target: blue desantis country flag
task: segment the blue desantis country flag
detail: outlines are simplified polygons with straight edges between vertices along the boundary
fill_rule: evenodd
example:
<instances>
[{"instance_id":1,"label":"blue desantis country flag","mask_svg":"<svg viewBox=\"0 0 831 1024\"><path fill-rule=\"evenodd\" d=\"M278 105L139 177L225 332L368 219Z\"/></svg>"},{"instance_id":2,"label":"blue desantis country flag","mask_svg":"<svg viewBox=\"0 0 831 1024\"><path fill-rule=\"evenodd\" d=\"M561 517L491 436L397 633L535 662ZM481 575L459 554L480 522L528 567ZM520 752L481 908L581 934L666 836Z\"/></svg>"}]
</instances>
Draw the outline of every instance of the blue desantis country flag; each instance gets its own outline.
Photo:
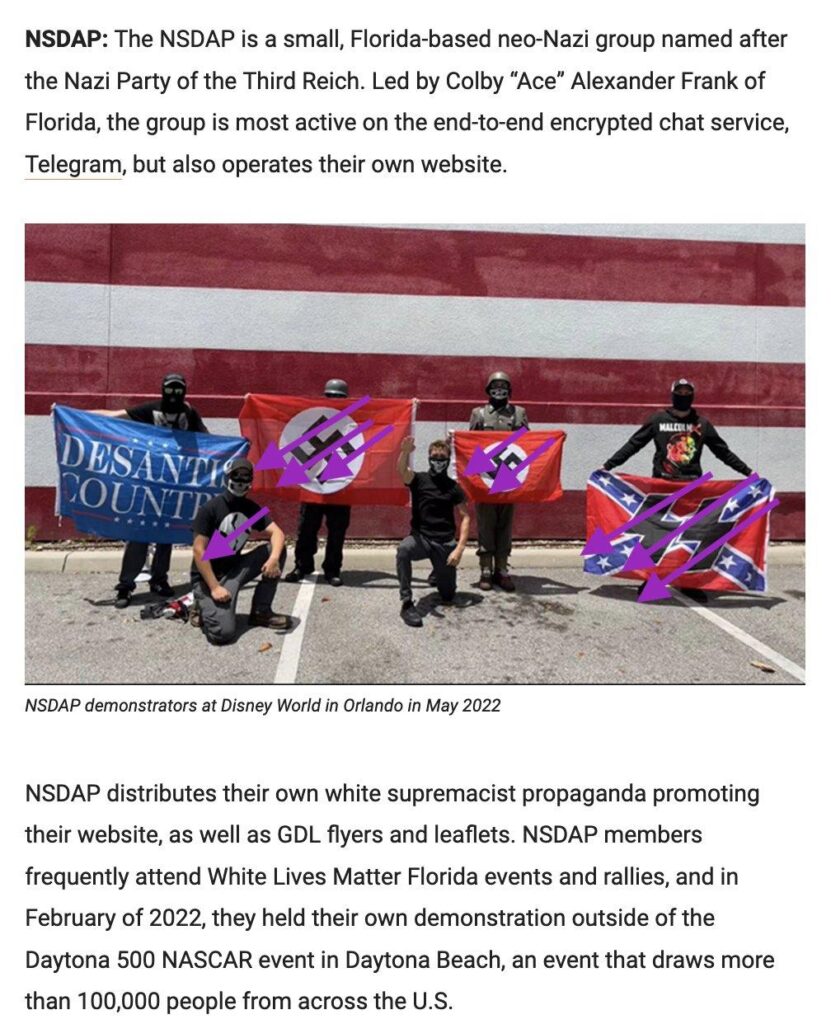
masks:
<instances>
[{"instance_id":1,"label":"blue desantis country flag","mask_svg":"<svg viewBox=\"0 0 831 1024\"><path fill-rule=\"evenodd\" d=\"M719 547L717 541L774 496L773 486L766 479L754 479L726 501L722 496L738 485L736 480L707 480L642 521L627 525L675 492L690 484L690 480L671 481L595 471L589 478L587 490L587 538L598 528L606 534L615 534L611 540L612 551L584 557L584 571L593 574L643 580L656 571L662 577L686 563L697 553L715 545L710 553L673 581L674 586L710 590L763 592L766 588L766 562L769 516L763 516ZM655 569L626 570L622 569L637 541L649 552ZM686 530L678 528L697 517Z\"/></svg>"},{"instance_id":2,"label":"blue desantis country flag","mask_svg":"<svg viewBox=\"0 0 831 1024\"><path fill-rule=\"evenodd\" d=\"M224 466L231 460L246 455L250 443L245 438L176 431L123 419L112 418L57 405L52 410L59 478L56 493L56 514L71 517L77 530L107 538L163 543L191 543L191 524L198 508L222 490Z\"/></svg>"}]
</instances>

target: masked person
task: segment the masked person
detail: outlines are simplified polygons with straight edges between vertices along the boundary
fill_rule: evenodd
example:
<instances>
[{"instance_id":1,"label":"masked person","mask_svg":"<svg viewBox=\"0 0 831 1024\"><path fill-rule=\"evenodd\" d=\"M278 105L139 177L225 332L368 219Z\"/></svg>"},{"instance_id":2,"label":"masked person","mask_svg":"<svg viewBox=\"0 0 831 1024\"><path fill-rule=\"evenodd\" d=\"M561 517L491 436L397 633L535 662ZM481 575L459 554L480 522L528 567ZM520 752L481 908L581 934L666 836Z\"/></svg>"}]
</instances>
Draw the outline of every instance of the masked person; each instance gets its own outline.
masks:
<instances>
[{"instance_id":1,"label":"masked person","mask_svg":"<svg viewBox=\"0 0 831 1024\"><path fill-rule=\"evenodd\" d=\"M169 373L162 379L160 399L117 411L107 410L94 410L97 414L120 418L176 430L204 433L208 432L197 410L186 401L187 386L184 376L178 373ZM130 541L125 546L120 574L116 589L115 608L126 608L131 601L136 579L145 565L149 544L144 542ZM150 592L169 599L175 593L168 580L172 549L171 544L156 544L151 567Z\"/></svg>"},{"instance_id":2,"label":"masked person","mask_svg":"<svg viewBox=\"0 0 831 1024\"><path fill-rule=\"evenodd\" d=\"M708 447L716 457L736 472L746 476L751 475L752 469L732 452L710 421L696 411L693 405L695 390L691 381L682 378L673 383L671 393L671 406L653 413L631 437L602 467L607 471L615 469L652 441L655 447L652 472L653 477L664 479L690 479L702 476L701 455L704 447Z\"/></svg>"},{"instance_id":3,"label":"masked person","mask_svg":"<svg viewBox=\"0 0 831 1024\"><path fill-rule=\"evenodd\" d=\"M205 561L204 552L215 531L228 536L261 510L261 506L246 496L253 484L254 468L249 460L241 458L231 461L224 475L225 492L211 499L198 510L194 520L193 562L191 572L194 590L195 610L191 621L200 626L209 642L216 645L230 644L236 637L236 605L241 588L260 576L252 597L249 624L285 632L291 627L289 616L273 613L272 606L280 575L286 559L284 532L267 515L255 523L257 530L267 533L269 546L261 545L246 554L241 553L250 535L251 527L229 542L235 554Z\"/></svg>"},{"instance_id":4,"label":"masked person","mask_svg":"<svg viewBox=\"0 0 831 1024\"><path fill-rule=\"evenodd\" d=\"M509 573L509 558L511 553L514 512L514 504L476 504L480 574L479 587L483 590L491 590L494 583L507 592L515 591L515 585ZM498 371L491 374L485 389L489 399L488 404L473 409L470 419L470 430L480 430L512 432L522 427L529 427L525 408L511 403L511 381L506 373Z\"/></svg>"},{"instance_id":5,"label":"masked person","mask_svg":"<svg viewBox=\"0 0 831 1024\"><path fill-rule=\"evenodd\" d=\"M443 603L452 604L456 589L456 572L469 536L470 520L464 493L458 484L448 476L450 446L443 440L433 441L428 450L429 472L414 472L409 466L410 456L415 447L414 439L408 436L402 444L396 468L403 482L410 490L412 507L411 533L399 544L396 561L401 603L401 617L407 625L418 627L422 626L422 617L412 601L412 561L430 558L433 570L433 577ZM459 538L456 542L455 511L458 507L460 515Z\"/></svg>"},{"instance_id":6,"label":"masked person","mask_svg":"<svg viewBox=\"0 0 831 1024\"><path fill-rule=\"evenodd\" d=\"M300 503L295 556L295 565L285 578L287 582L297 582L314 571L314 559L318 546L318 535L325 517L327 529L327 541L322 567L325 579L333 586L338 587L342 585L341 569L343 560L343 547L351 515L351 506L336 504ZM344 380L332 379L325 384L324 396L330 398L348 398L348 387Z\"/></svg>"}]
</instances>

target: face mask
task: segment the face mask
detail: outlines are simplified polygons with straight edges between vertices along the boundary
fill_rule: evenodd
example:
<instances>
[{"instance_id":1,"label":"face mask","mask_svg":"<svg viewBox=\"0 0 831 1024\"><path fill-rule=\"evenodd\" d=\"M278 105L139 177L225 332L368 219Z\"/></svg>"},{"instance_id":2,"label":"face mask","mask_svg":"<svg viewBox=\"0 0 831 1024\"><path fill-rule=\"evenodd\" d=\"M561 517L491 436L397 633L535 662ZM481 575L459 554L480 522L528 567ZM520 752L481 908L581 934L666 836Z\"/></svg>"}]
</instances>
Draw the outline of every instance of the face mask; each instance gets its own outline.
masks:
<instances>
[{"instance_id":1,"label":"face mask","mask_svg":"<svg viewBox=\"0 0 831 1024\"><path fill-rule=\"evenodd\" d=\"M439 475L445 472L449 465L449 460L445 458L429 458L430 475Z\"/></svg>"},{"instance_id":2,"label":"face mask","mask_svg":"<svg viewBox=\"0 0 831 1024\"><path fill-rule=\"evenodd\" d=\"M673 392L672 397L673 407L679 411L689 411L692 406L694 396L691 394L680 394Z\"/></svg>"},{"instance_id":3,"label":"face mask","mask_svg":"<svg viewBox=\"0 0 831 1024\"><path fill-rule=\"evenodd\" d=\"M181 384L169 384L162 387L161 402L162 411L167 414L173 415L184 411L186 390Z\"/></svg>"},{"instance_id":4,"label":"face mask","mask_svg":"<svg viewBox=\"0 0 831 1024\"><path fill-rule=\"evenodd\" d=\"M241 477L229 477L226 482L226 489L231 496L238 497L243 497L251 489L253 481L247 476Z\"/></svg>"},{"instance_id":5,"label":"face mask","mask_svg":"<svg viewBox=\"0 0 831 1024\"><path fill-rule=\"evenodd\" d=\"M504 405L507 401L509 396L509 390L504 387L495 386L490 389L489 394L491 402L494 406Z\"/></svg>"}]
</instances>

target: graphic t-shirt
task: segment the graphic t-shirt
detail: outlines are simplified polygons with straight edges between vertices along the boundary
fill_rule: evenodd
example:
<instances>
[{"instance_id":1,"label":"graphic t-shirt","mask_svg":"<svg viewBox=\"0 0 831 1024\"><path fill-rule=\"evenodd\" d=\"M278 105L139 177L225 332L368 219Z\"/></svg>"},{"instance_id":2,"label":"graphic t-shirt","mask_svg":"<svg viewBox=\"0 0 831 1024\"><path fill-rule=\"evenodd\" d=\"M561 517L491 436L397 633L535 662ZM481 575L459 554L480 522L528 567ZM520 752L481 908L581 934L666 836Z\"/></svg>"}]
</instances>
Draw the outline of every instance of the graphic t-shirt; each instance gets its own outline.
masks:
<instances>
[{"instance_id":1,"label":"graphic t-shirt","mask_svg":"<svg viewBox=\"0 0 831 1024\"><path fill-rule=\"evenodd\" d=\"M454 508L466 500L464 493L458 483L445 473L435 476L427 472L416 472L411 482L407 485L411 491L412 505L411 533L423 535L427 539L445 542L455 539L455 525Z\"/></svg>"},{"instance_id":2,"label":"graphic t-shirt","mask_svg":"<svg viewBox=\"0 0 831 1024\"><path fill-rule=\"evenodd\" d=\"M170 416L162 411L160 399L137 405L126 410L128 417L132 420L160 427L165 427L183 431L207 433L207 429L199 414L189 403L185 403L184 411Z\"/></svg>"},{"instance_id":3,"label":"graphic t-shirt","mask_svg":"<svg viewBox=\"0 0 831 1024\"><path fill-rule=\"evenodd\" d=\"M225 493L211 499L197 511L193 524L194 536L199 535L211 538L216 530L225 535L230 534L260 510L261 506L246 497L234 497ZM240 553L250 536L251 528L242 532L239 537L230 542L236 555L210 560L215 576L220 579L238 565L241 557ZM253 525L258 532L264 530L272 521L268 513ZM194 561L191 568L192 581L201 578Z\"/></svg>"},{"instance_id":4,"label":"graphic t-shirt","mask_svg":"<svg viewBox=\"0 0 831 1024\"><path fill-rule=\"evenodd\" d=\"M735 471L748 476L752 471L729 447L710 422L693 408L687 417L679 417L671 408L655 412L603 466L608 470L616 468L653 440L655 447L653 462L653 477L666 479L699 477L702 473L701 464L701 454L704 447L708 447L715 456Z\"/></svg>"}]
</instances>

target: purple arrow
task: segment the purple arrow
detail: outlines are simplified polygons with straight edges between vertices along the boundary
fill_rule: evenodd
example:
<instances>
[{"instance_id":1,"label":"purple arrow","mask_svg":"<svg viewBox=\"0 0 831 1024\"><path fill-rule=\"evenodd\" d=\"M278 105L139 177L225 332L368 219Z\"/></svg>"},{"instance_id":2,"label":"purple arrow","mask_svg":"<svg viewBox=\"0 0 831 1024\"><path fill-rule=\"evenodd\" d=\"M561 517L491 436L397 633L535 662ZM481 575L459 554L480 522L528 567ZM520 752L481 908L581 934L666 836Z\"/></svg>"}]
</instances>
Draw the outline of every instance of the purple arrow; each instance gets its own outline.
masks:
<instances>
[{"instance_id":1,"label":"purple arrow","mask_svg":"<svg viewBox=\"0 0 831 1024\"><path fill-rule=\"evenodd\" d=\"M702 475L626 522L607 535L600 528L596 528L592 535L587 541L581 553L583 557L598 554L608 554L614 551L611 541L631 529L631 527L644 521L659 511L669 506L681 497L693 490L701 484L712 478L712 472L707 472Z\"/></svg>"},{"instance_id":2,"label":"purple arrow","mask_svg":"<svg viewBox=\"0 0 831 1024\"><path fill-rule=\"evenodd\" d=\"M478 475L492 471L494 467L495 457L507 448L513 442L528 431L528 427L521 427L510 435L503 441L488 451L478 445L468 462L464 472L466 476Z\"/></svg>"},{"instance_id":3,"label":"purple arrow","mask_svg":"<svg viewBox=\"0 0 831 1024\"><path fill-rule=\"evenodd\" d=\"M277 487L302 485L309 482L306 469L341 447L354 437L369 429L374 422L370 420L358 425L346 434L341 436L334 442L318 452L306 463L302 463L295 458L288 460L285 468L278 482Z\"/></svg>"},{"instance_id":4,"label":"purple arrow","mask_svg":"<svg viewBox=\"0 0 831 1024\"><path fill-rule=\"evenodd\" d=\"M346 457L341 456L336 452L332 455L323 471L318 475L318 481L327 482L333 479L351 477L349 464L380 441L394 429L393 425L389 424L377 432L372 438Z\"/></svg>"},{"instance_id":5,"label":"purple arrow","mask_svg":"<svg viewBox=\"0 0 831 1024\"><path fill-rule=\"evenodd\" d=\"M319 423L308 431L279 449L273 441L269 443L265 451L255 466L255 470L284 470L289 463L285 456L305 441L310 439L328 427L333 425L343 418L353 413L370 401L370 395L365 395L321 423Z\"/></svg>"},{"instance_id":6,"label":"purple arrow","mask_svg":"<svg viewBox=\"0 0 831 1024\"><path fill-rule=\"evenodd\" d=\"M202 556L203 560L211 560L217 558L233 556L235 552L231 542L248 530L258 521L268 514L268 507L262 507L258 512L247 520L240 526L228 535L223 535L217 530L210 539Z\"/></svg>"},{"instance_id":7,"label":"purple arrow","mask_svg":"<svg viewBox=\"0 0 831 1024\"><path fill-rule=\"evenodd\" d=\"M726 503L733 497L739 494L759 478L757 473L753 473L747 478L720 496L710 505L687 520L675 529L646 549L637 541L623 567L624 570L647 569L654 568L654 563L650 556L663 547L670 541L683 533L712 512L714 508Z\"/></svg>"},{"instance_id":8,"label":"purple arrow","mask_svg":"<svg viewBox=\"0 0 831 1024\"><path fill-rule=\"evenodd\" d=\"M505 462L501 463L496 473L490 492L492 494L512 490L520 486L519 474L533 462L540 457L552 446L557 442L558 438L550 438L539 446L536 450L515 466L511 468Z\"/></svg>"},{"instance_id":9,"label":"purple arrow","mask_svg":"<svg viewBox=\"0 0 831 1024\"><path fill-rule=\"evenodd\" d=\"M671 596L669 592L668 585L714 551L720 548L728 541L751 525L755 521L771 512L780 503L777 498L757 510L745 520L735 526L726 534L697 554L681 566L670 572L666 577L661 578L656 574L649 576L638 598L638 602L648 602L667 598Z\"/></svg>"}]
</instances>

